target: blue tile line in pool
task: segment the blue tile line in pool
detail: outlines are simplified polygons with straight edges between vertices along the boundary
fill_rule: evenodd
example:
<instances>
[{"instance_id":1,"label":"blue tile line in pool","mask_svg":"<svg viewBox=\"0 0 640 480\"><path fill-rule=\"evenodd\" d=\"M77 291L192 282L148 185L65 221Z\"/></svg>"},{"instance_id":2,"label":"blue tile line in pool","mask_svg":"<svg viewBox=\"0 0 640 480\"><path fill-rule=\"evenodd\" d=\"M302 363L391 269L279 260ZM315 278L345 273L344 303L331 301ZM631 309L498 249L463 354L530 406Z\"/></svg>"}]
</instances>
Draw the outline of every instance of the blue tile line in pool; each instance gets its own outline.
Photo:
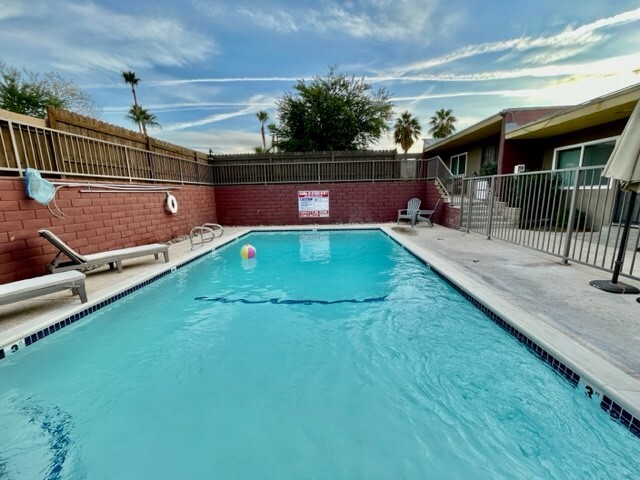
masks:
<instances>
[{"instance_id":1,"label":"blue tile line in pool","mask_svg":"<svg viewBox=\"0 0 640 480\"><path fill-rule=\"evenodd\" d=\"M355 299L325 300L317 300L307 299L303 300L289 299L280 299L276 298L261 300L250 300L242 298L236 299L231 299L223 297L214 297L200 296L195 298L195 300L228 304L229 303L258 304L291 305L310 305L314 304L325 305L330 305L346 303L351 303L355 304L360 303L365 303L382 302L386 300L386 296L379 297L367 298L360 300Z\"/></svg>"},{"instance_id":2,"label":"blue tile line in pool","mask_svg":"<svg viewBox=\"0 0 640 480\"><path fill-rule=\"evenodd\" d=\"M481 302L454 283L446 276L430 265L384 231L379 230L386 235L412 255L485 314L489 318L524 345L534 354L570 383L574 387L578 387L580 380L580 375L545 350ZM175 271L210 253L224 245L205 252L127 289L112 297L89 307L26 337L22 340L9 347L11 353L17 352L20 348L28 346L106 306ZM635 417L628 411L608 396L598 392L589 385L584 385L585 393L591 398L601 398L600 403L601 409L609 414L610 418L628 429L631 433L640 438L640 418ZM222 297L197 297L197 300L216 301L222 302ZM282 303L289 302L298 302L304 304L313 300L283 300ZM5 347L0 349L0 360L6 357ZM225 245L232 244L249 233L240 236ZM352 300L339 300L336 302L352 302ZM377 299L365 299L364 301L377 301ZM287 230L276 230L281 233ZM271 299L263 301L271 303ZM362 301L353 300L353 302L364 302Z\"/></svg>"}]
</instances>

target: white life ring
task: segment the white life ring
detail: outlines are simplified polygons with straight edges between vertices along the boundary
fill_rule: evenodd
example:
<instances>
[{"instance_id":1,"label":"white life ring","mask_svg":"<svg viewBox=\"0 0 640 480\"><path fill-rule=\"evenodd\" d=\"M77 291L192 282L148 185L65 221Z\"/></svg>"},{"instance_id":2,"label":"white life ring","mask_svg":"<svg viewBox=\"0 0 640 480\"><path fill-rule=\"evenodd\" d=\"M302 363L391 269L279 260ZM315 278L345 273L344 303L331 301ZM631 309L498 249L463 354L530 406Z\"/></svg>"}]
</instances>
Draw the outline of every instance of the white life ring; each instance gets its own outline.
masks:
<instances>
[{"instance_id":1,"label":"white life ring","mask_svg":"<svg viewBox=\"0 0 640 480\"><path fill-rule=\"evenodd\" d=\"M166 208L170 213L175 215L177 213L178 209L178 205L177 200L175 196L169 193L167 195L166 204Z\"/></svg>"}]
</instances>

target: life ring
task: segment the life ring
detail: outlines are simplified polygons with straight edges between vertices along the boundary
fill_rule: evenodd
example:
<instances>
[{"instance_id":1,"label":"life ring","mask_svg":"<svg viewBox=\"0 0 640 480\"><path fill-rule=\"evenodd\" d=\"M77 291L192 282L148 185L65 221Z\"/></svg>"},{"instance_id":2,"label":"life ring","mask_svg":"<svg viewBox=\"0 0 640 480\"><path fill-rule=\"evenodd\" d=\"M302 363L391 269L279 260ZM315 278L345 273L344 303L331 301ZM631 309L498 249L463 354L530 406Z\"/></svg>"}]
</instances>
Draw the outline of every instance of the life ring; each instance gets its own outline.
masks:
<instances>
[{"instance_id":1,"label":"life ring","mask_svg":"<svg viewBox=\"0 0 640 480\"><path fill-rule=\"evenodd\" d=\"M178 209L178 205L177 200L175 196L169 193L167 193L166 206L167 211L174 215L177 213Z\"/></svg>"}]
</instances>

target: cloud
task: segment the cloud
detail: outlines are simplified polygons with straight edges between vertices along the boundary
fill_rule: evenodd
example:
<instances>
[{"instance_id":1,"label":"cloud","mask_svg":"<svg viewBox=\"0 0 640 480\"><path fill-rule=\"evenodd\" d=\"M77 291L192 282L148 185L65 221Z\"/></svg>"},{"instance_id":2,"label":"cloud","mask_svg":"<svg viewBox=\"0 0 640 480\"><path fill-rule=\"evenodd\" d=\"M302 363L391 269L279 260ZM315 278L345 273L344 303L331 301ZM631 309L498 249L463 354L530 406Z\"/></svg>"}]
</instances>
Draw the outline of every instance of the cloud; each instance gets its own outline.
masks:
<instances>
[{"instance_id":1,"label":"cloud","mask_svg":"<svg viewBox=\"0 0 640 480\"><path fill-rule=\"evenodd\" d=\"M253 153L253 147L261 144L260 136L258 132L250 132L231 130L207 132L197 131L162 131L154 132L154 137L164 140L177 145L184 145L195 150L206 152L211 148L215 153L224 154L247 153Z\"/></svg>"},{"instance_id":2,"label":"cloud","mask_svg":"<svg viewBox=\"0 0 640 480\"><path fill-rule=\"evenodd\" d=\"M23 15L30 7L26 3L19 0L0 0L0 22L9 19Z\"/></svg>"},{"instance_id":3,"label":"cloud","mask_svg":"<svg viewBox=\"0 0 640 480\"><path fill-rule=\"evenodd\" d=\"M239 9L238 14L243 16L247 19L267 30L285 33L298 31L299 29L294 18L289 13L282 11L266 11L259 9Z\"/></svg>"},{"instance_id":4,"label":"cloud","mask_svg":"<svg viewBox=\"0 0 640 480\"><path fill-rule=\"evenodd\" d=\"M260 110L274 106L275 99L259 95L255 95L249 99L246 103L244 103L242 108L236 110L213 114L206 117L185 122L171 124L163 127L165 131L173 131L189 129L223 121L232 118L256 113Z\"/></svg>"},{"instance_id":5,"label":"cloud","mask_svg":"<svg viewBox=\"0 0 640 480\"><path fill-rule=\"evenodd\" d=\"M97 70L120 71L134 67L138 69L150 68L157 65L168 66L182 66L205 59L216 50L216 45L208 37L192 31L176 19L119 13L93 3L77 3L37 0L29 3L29 9L22 10L8 22L0 20L0 43L15 44L15 55L20 56L21 52L29 52L28 57L42 69L42 64L47 64L56 69L79 73L89 73ZM40 52L34 58L33 52Z\"/></svg>"},{"instance_id":6,"label":"cloud","mask_svg":"<svg viewBox=\"0 0 640 480\"><path fill-rule=\"evenodd\" d=\"M300 77L214 77L210 78L184 79L178 79L155 81L146 82L148 86L174 86L193 83L228 83L251 82L294 82L300 79Z\"/></svg>"},{"instance_id":7,"label":"cloud","mask_svg":"<svg viewBox=\"0 0 640 480\"><path fill-rule=\"evenodd\" d=\"M611 27L640 21L640 8L609 17L578 27L570 26L558 34L544 37L523 37L494 42L466 46L444 56L413 63L402 67L393 68L393 72L397 75L401 75L425 70L464 59L486 54L506 51L515 52L522 52L539 48L549 48L554 49L570 47L583 47L588 44L596 43L604 38L603 34L598 31Z\"/></svg>"},{"instance_id":8,"label":"cloud","mask_svg":"<svg viewBox=\"0 0 640 480\"><path fill-rule=\"evenodd\" d=\"M437 24L439 29L452 29L460 15L439 8L440 0L353 0L347 2L325 1L312 8L302 5L295 8L288 6L286 10L272 3L267 10L255 3L246 2L242 4L218 1L196 0L192 3L196 10L215 21L250 21L258 28L280 33L304 32L324 35L337 34L358 38L376 39L381 41L390 40L410 41L419 38L425 42L425 32L432 31Z\"/></svg>"}]
</instances>

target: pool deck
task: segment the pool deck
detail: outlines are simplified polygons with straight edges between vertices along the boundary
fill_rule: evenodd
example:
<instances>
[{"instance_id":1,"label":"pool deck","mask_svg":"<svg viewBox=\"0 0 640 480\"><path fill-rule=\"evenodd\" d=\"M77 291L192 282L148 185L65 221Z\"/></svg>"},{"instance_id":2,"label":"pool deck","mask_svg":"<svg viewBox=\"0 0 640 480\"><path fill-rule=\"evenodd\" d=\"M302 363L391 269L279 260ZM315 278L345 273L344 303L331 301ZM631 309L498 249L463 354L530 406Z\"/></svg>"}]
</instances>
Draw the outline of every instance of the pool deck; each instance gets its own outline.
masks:
<instances>
[{"instance_id":1,"label":"pool deck","mask_svg":"<svg viewBox=\"0 0 640 480\"><path fill-rule=\"evenodd\" d=\"M433 229L421 223L414 228L392 224L375 225L345 225L313 228L380 228L458 286L473 296L559 359L578 372L598 391L611 396L640 419L640 303L636 302L637 295L619 295L607 293L589 286L589 281L596 279L610 280L610 273L577 264L562 265L559 258L498 240L487 240L485 236L450 229L436 225ZM54 322L110 297L173 267L260 227L245 228L227 227L223 236L192 250L188 240L170 245L170 264L151 258L125 261L122 274L104 267L88 273L86 284L89 303L84 305L67 291L0 307L0 349ZM270 230L303 229L299 227L264 227ZM624 282L640 288L640 283L621 278Z\"/></svg>"}]
</instances>

